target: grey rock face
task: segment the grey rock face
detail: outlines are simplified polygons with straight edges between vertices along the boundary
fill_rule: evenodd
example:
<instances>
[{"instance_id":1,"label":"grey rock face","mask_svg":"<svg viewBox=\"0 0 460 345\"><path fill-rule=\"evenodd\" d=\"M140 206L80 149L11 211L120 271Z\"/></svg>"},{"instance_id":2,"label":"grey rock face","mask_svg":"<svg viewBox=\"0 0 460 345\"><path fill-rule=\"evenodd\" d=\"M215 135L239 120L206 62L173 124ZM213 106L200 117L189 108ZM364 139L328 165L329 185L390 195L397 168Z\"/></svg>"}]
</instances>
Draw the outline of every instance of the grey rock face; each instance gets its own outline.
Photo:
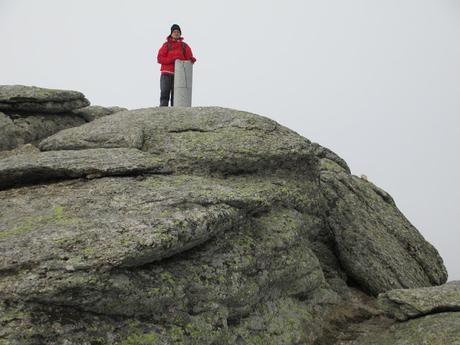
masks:
<instances>
[{"instance_id":1,"label":"grey rock face","mask_svg":"<svg viewBox=\"0 0 460 345\"><path fill-rule=\"evenodd\" d=\"M24 145L18 146L18 147L12 150L4 151L0 151L0 160L4 159L5 158L12 157L17 155L26 154L37 154L41 151L35 146L31 144L26 144Z\"/></svg>"},{"instance_id":2,"label":"grey rock face","mask_svg":"<svg viewBox=\"0 0 460 345\"><path fill-rule=\"evenodd\" d=\"M126 108L116 107L110 107L106 108L101 106L93 105L94 106L89 106L79 109L73 111L73 113L83 118L88 122L90 122L98 118L116 113L117 112L128 110Z\"/></svg>"},{"instance_id":3,"label":"grey rock face","mask_svg":"<svg viewBox=\"0 0 460 345\"><path fill-rule=\"evenodd\" d=\"M121 112L100 118L81 126L64 130L43 140L39 146L41 150L14 154L0 160L0 310L0 342L27 344L39 339L42 343L91 344L311 344L336 337L338 324L374 317L373 307L356 307L358 301L376 300L346 285L348 279L356 281L363 290L375 293L402 286L415 287L442 284L446 278L445 269L436 251L400 213L389 195L374 185L351 175L345 162L335 154L269 119L249 113L223 108L151 108Z\"/></svg>"},{"instance_id":4,"label":"grey rock face","mask_svg":"<svg viewBox=\"0 0 460 345\"><path fill-rule=\"evenodd\" d=\"M83 177L92 178L104 176L131 175L146 173L160 173L164 174L170 172L166 165L161 159L143 152L136 149L121 149L92 149L76 151L62 151L40 152L24 153L0 160L0 189L23 184L28 184L35 182L68 178L74 178Z\"/></svg>"},{"instance_id":5,"label":"grey rock face","mask_svg":"<svg viewBox=\"0 0 460 345\"><path fill-rule=\"evenodd\" d=\"M36 144L41 140L63 129L81 125L86 122L82 117L72 113L73 110L90 105L82 93L76 91L58 90L40 88L36 87L17 85L0 85L0 151L9 150L28 143Z\"/></svg>"},{"instance_id":6,"label":"grey rock face","mask_svg":"<svg viewBox=\"0 0 460 345\"><path fill-rule=\"evenodd\" d=\"M405 320L433 313L458 311L460 313L460 281L455 281L440 286L414 289L404 289L392 290L379 295L379 302L386 311L399 320Z\"/></svg>"},{"instance_id":7,"label":"grey rock face","mask_svg":"<svg viewBox=\"0 0 460 345\"><path fill-rule=\"evenodd\" d=\"M0 113L0 151L11 149L19 145L25 143L23 131L13 123L12 119L8 116L1 112Z\"/></svg>"},{"instance_id":8,"label":"grey rock face","mask_svg":"<svg viewBox=\"0 0 460 345\"><path fill-rule=\"evenodd\" d=\"M30 303L37 302L41 305L62 305L93 313L113 315L154 317L154 324L166 325L174 319L182 333L190 323L204 335L205 326L217 334L222 322L243 319L266 300L285 310L284 302L277 300L288 296L308 296L319 288L326 286L318 260L308 247L308 241L304 234L318 225L319 220L297 211L310 203L302 184L289 186L284 179L267 180L253 177L218 179L178 175L150 177L140 180L131 177L97 179L86 182L53 184L53 191L46 186L17 190L4 191L2 195L8 203L1 208L13 211L13 205L25 207L32 212L19 217L8 212L2 217L6 230L2 232L1 247L3 253L0 270L5 274L0 283L3 298ZM295 300L298 315L309 319L316 335L320 333L319 319L314 321L307 303ZM271 319L261 318L263 323L258 333L264 335ZM308 331L299 323L296 327L300 335ZM287 206L272 209L280 201ZM227 338L237 336L229 329ZM211 315L217 320L203 321ZM293 337L287 328L284 336ZM107 195L111 195L111 201L107 205Z\"/></svg>"},{"instance_id":9,"label":"grey rock face","mask_svg":"<svg viewBox=\"0 0 460 345\"><path fill-rule=\"evenodd\" d=\"M63 129L79 126L85 123L85 120L78 116L71 114L34 114L20 115L12 113L6 114L0 112L0 151L13 149L21 145L29 143L36 144L41 140Z\"/></svg>"},{"instance_id":10,"label":"grey rock face","mask_svg":"<svg viewBox=\"0 0 460 345\"><path fill-rule=\"evenodd\" d=\"M197 108L172 109L154 108L123 112L99 119L83 126L66 130L48 138L40 143L40 149L44 151L55 150L78 150L97 147L104 148L136 148L164 157L175 171L187 171L198 170L208 174L217 173L230 174L278 169L298 169L316 159L310 149L310 142L296 133L266 118L243 112L220 108Z\"/></svg>"},{"instance_id":11,"label":"grey rock face","mask_svg":"<svg viewBox=\"0 0 460 345\"><path fill-rule=\"evenodd\" d=\"M34 112L57 113L72 111L72 110L84 107L89 105L89 102L81 92L64 90L60 90L41 88L32 86L14 85L0 85L0 110L5 111L29 111Z\"/></svg>"},{"instance_id":12,"label":"grey rock face","mask_svg":"<svg viewBox=\"0 0 460 345\"><path fill-rule=\"evenodd\" d=\"M326 169L321 172L321 181L329 206L329 212L328 223L334 237L340 262L344 270L365 289L375 295L379 293L398 288L422 287L441 284L447 280L447 273L442 262L435 248L425 241L422 236L399 211L391 197L384 191L367 181L340 170L336 165L328 163Z\"/></svg>"},{"instance_id":13,"label":"grey rock face","mask_svg":"<svg viewBox=\"0 0 460 345\"><path fill-rule=\"evenodd\" d=\"M350 169L347 164L343 159L333 152L327 148L323 147L316 143L312 143L311 148L316 157L320 158L323 170L334 170L337 172L344 171L349 174L351 173ZM332 169L332 164L328 164L328 162L332 163L337 165L336 169Z\"/></svg>"},{"instance_id":14,"label":"grey rock face","mask_svg":"<svg viewBox=\"0 0 460 345\"><path fill-rule=\"evenodd\" d=\"M394 324L389 329L374 335L360 338L358 341L346 343L348 345L412 345L425 344L429 345L433 344L440 345L460 345L460 313L440 313L431 315L401 323Z\"/></svg>"}]
</instances>

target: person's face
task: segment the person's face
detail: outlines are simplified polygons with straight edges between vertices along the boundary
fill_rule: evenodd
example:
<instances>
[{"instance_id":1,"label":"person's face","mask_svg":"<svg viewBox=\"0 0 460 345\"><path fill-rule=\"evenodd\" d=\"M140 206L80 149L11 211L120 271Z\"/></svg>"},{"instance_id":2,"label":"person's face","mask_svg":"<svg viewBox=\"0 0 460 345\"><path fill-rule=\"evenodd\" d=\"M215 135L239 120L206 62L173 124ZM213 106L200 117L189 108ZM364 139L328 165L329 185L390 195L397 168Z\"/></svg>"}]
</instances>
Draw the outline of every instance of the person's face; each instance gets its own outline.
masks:
<instances>
[{"instance_id":1,"label":"person's face","mask_svg":"<svg viewBox=\"0 0 460 345\"><path fill-rule=\"evenodd\" d=\"M175 29L177 30L174 30L171 34L172 38L176 40L180 38L181 34L179 30Z\"/></svg>"}]
</instances>

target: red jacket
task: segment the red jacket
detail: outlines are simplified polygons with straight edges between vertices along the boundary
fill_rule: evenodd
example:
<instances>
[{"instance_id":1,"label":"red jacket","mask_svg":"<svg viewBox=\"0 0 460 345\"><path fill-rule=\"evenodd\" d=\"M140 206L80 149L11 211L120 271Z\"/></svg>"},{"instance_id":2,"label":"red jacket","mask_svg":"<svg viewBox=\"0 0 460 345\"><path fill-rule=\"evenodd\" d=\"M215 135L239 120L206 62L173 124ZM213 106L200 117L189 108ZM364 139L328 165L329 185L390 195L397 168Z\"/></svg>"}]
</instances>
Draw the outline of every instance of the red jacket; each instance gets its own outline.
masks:
<instances>
[{"instance_id":1,"label":"red jacket","mask_svg":"<svg viewBox=\"0 0 460 345\"><path fill-rule=\"evenodd\" d=\"M189 60L193 63L196 61L196 58L194 57L190 47L184 42L185 46L185 56L183 50L183 39L181 36L177 42L171 36L167 36L167 41L163 44L158 53L157 60L161 65L161 74L174 74L175 62L176 58L184 61ZM168 49L168 43L169 41L170 49Z\"/></svg>"}]
</instances>

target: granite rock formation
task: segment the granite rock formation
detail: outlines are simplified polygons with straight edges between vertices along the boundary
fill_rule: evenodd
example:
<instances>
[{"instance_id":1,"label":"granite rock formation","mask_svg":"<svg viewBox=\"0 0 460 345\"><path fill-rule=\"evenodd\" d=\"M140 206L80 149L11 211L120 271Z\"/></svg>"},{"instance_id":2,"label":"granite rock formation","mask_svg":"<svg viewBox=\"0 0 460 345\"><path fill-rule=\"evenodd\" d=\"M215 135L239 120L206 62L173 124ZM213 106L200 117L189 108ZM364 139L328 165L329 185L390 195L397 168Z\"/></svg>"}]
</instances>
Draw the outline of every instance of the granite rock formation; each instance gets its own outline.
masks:
<instances>
[{"instance_id":1,"label":"granite rock formation","mask_svg":"<svg viewBox=\"0 0 460 345\"><path fill-rule=\"evenodd\" d=\"M90 103L81 92L76 91L49 89L31 86L15 85L0 85L0 111L26 111L46 113L61 113L88 106Z\"/></svg>"},{"instance_id":2,"label":"granite rock formation","mask_svg":"<svg viewBox=\"0 0 460 345\"><path fill-rule=\"evenodd\" d=\"M390 295L393 289L417 289L441 285L447 281L447 273L437 252L398 210L391 196L370 182L352 175L345 161L331 151L264 117L241 111L215 107L198 108L151 108L120 112L104 116L77 127L63 130L41 141L37 150L19 150L0 159L0 344L280 344L365 344L359 334L386 332L388 340L406 333L415 320L399 323L378 302L376 296L381 293ZM454 311L439 313L432 307L421 322L445 323L453 333L449 339L457 339L460 333L455 324L459 314Z\"/></svg>"},{"instance_id":3,"label":"granite rock formation","mask_svg":"<svg viewBox=\"0 0 460 345\"><path fill-rule=\"evenodd\" d=\"M63 129L79 126L87 122L82 117L71 114L54 114L14 112L5 112L0 112L0 151L6 150L10 150L25 144L38 144L43 139Z\"/></svg>"},{"instance_id":4,"label":"granite rock formation","mask_svg":"<svg viewBox=\"0 0 460 345\"><path fill-rule=\"evenodd\" d=\"M96 118L125 110L125 108L115 107L106 108L99 106L89 106L89 102L81 92L64 90L48 89L30 86L14 85L0 85L0 151L13 149L25 144L36 144L43 139L54 134L63 129L79 126Z\"/></svg>"}]
</instances>

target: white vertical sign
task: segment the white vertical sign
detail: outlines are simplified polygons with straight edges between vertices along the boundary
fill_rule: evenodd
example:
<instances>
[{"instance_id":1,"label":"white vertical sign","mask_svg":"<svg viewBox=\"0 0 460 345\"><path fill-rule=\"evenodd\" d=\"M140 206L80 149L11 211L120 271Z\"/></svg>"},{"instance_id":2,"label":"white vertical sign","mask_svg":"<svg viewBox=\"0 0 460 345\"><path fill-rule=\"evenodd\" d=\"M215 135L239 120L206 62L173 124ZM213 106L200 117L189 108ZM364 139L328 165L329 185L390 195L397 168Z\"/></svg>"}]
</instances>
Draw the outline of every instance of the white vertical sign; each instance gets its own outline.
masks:
<instances>
[{"instance_id":1,"label":"white vertical sign","mask_svg":"<svg viewBox=\"0 0 460 345\"><path fill-rule=\"evenodd\" d=\"M193 65L191 61L186 61L176 60L175 63L174 86L174 107L191 107L192 101L192 89L193 69Z\"/></svg>"}]
</instances>

